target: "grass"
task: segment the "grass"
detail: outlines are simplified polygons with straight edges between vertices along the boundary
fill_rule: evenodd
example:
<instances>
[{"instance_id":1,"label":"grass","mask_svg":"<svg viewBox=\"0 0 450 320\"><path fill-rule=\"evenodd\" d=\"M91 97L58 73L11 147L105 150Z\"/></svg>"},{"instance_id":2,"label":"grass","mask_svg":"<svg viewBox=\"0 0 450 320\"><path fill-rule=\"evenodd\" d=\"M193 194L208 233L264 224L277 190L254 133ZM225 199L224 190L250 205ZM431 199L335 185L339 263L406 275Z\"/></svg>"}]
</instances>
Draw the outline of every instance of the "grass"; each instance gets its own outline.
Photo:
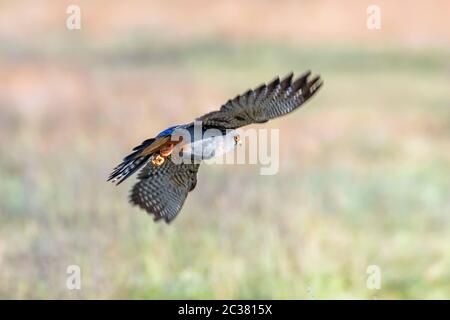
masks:
<instances>
[{"instance_id":1,"label":"grass","mask_svg":"<svg viewBox=\"0 0 450 320\"><path fill-rule=\"evenodd\" d=\"M0 98L0 195L0 298L281 298L319 299L328 298L450 298L450 253L449 249L450 181L449 72L448 53L438 50L413 52L400 48L369 48L320 46L308 49L274 43L223 43L213 38L187 44L128 41L118 39L115 43L104 44L80 43L76 52L64 41L50 48L36 44L23 49L29 55L21 55L7 75L11 82ZM131 147L170 124L185 122L218 106L229 98L276 75L311 68L325 79L325 87L305 109L263 126L281 129L280 172L274 176L260 176L256 166L202 166L198 186L188 199L182 212L170 226L153 223L150 217L127 204L126 197L132 181L117 188L104 181L111 169ZM68 291L65 286L67 265L78 264L82 271L82 291ZM366 286L368 265L378 265L382 272L382 290L369 290ZM11 56L3 55L2 65L11 60Z\"/></svg>"}]
</instances>

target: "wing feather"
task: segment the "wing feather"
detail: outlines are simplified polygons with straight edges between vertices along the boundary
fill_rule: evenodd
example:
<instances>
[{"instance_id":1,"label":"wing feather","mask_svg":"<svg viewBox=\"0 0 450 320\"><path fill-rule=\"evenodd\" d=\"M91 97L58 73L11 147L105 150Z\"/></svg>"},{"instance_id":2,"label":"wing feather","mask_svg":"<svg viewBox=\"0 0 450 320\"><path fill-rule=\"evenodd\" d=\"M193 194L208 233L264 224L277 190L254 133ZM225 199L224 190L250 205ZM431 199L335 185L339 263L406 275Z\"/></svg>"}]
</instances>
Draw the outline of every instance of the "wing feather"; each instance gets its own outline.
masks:
<instances>
[{"instance_id":1,"label":"wing feather","mask_svg":"<svg viewBox=\"0 0 450 320\"><path fill-rule=\"evenodd\" d=\"M314 77L312 80L308 80L312 72L308 71L293 81L294 77L293 73L290 73L281 80L277 77L267 84L263 84L253 90L248 90L243 94L235 97L222 106L220 110L207 113L196 120L202 121L204 126L217 127L227 129L234 129L254 123L261 123L286 114L291 112L300 106L314 95L323 84L319 76Z\"/></svg>"},{"instance_id":2,"label":"wing feather","mask_svg":"<svg viewBox=\"0 0 450 320\"><path fill-rule=\"evenodd\" d=\"M150 163L147 164L138 175L139 182L135 184L131 191L130 198L131 203L138 206L154 216L155 220L164 219L167 223L173 220L181 209L189 192L193 190L197 182L197 175L199 164L174 164L168 157L165 162L160 166L155 166Z\"/></svg>"}]
</instances>

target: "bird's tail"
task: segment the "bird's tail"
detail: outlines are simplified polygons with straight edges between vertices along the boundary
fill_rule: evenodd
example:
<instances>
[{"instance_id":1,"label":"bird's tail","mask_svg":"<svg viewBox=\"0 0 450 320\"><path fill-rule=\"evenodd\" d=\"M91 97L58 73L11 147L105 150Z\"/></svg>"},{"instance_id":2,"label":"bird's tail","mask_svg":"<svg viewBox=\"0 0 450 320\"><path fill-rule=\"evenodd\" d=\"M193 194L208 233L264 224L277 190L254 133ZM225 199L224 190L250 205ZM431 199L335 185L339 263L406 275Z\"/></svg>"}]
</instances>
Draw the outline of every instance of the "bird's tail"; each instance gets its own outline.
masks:
<instances>
[{"instance_id":1,"label":"bird's tail","mask_svg":"<svg viewBox=\"0 0 450 320\"><path fill-rule=\"evenodd\" d=\"M108 178L108 180L118 185L138 170L144 165L145 165L152 155L151 153L145 153L144 151L151 145L155 142L155 139L151 139L145 140L142 144L134 148L132 153L127 156L123 159L122 163L117 166L113 171Z\"/></svg>"}]
</instances>

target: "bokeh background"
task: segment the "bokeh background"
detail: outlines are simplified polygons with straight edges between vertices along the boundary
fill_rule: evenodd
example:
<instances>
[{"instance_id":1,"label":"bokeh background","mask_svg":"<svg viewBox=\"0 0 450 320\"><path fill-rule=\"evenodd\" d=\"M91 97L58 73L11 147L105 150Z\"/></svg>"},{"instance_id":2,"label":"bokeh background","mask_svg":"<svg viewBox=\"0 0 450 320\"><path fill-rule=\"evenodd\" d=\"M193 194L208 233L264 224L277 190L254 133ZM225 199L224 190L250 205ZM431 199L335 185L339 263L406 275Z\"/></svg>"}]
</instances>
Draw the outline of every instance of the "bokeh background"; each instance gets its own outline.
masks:
<instances>
[{"instance_id":1,"label":"bokeh background","mask_svg":"<svg viewBox=\"0 0 450 320\"><path fill-rule=\"evenodd\" d=\"M98 1L0 1L0 298L145 298L188 298L375 299L450 298L450 1L418 1L253 1ZM305 108L289 116L264 124L263 128L280 128L280 172L274 176L260 176L258 166L202 166L197 187L190 195L180 215L171 225L155 224L149 216L127 204L127 195L133 179L117 187L105 182L108 173L133 146L170 125L186 122L219 106L238 93L290 71L300 73L308 69L321 74L326 85ZM79 264L82 274L82 290L66 289L66 267ZM81 7L81 30L66 29L67 8L72 3ZM381 30L367 30L367 6L377 4L382 12ZM369 265L379 265L382 275L381 290L369 290L366 285Z\"/></svg>"}]
</instances>

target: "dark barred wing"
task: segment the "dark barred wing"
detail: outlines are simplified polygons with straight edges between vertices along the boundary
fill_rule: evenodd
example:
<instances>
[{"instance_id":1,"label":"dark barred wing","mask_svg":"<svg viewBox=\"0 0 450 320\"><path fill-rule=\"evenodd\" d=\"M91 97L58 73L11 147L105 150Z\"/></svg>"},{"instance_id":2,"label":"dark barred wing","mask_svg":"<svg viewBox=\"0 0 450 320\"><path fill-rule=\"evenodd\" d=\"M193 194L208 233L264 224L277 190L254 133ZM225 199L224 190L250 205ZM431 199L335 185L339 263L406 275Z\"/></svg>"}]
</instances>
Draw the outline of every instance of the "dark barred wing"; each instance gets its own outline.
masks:
<instances>
[{"instance_id":1,"label":"dark barred wing","mask_svg":"<svg viewBox=\"0 0 450 320\"><path fill-rule=\"evenodd\" d=\"M310 73L309 71L293 81L293 72L280 81L279 76L268 84L264 84L253 90L249 90L245 93L234 98L221 107L220 111L214 111L204 115L196 120L202 121L203 126L207 126L229 129L234 129L254 123L262 123L274 118L287 114L299 107L316 93L323 83L319 76L309 79Z\"/></svg>"},{"instance_id":2,"label":"dark barred wing","mask_svg":"<svg viewBox=\"0 0 450 320\"><path fill-rule=\"evenodd\" d=\"M138 176L139 182L135 184L131 191L130 198L131 203L138 206L154 216L155 221L163 218L167 223L173 220L181 209L189 192L193 190L197 182L197 175L199 164L174 164L169 157L161 166L155 166L150 163L142 169Z\"/></svg>"}]
</instances>

